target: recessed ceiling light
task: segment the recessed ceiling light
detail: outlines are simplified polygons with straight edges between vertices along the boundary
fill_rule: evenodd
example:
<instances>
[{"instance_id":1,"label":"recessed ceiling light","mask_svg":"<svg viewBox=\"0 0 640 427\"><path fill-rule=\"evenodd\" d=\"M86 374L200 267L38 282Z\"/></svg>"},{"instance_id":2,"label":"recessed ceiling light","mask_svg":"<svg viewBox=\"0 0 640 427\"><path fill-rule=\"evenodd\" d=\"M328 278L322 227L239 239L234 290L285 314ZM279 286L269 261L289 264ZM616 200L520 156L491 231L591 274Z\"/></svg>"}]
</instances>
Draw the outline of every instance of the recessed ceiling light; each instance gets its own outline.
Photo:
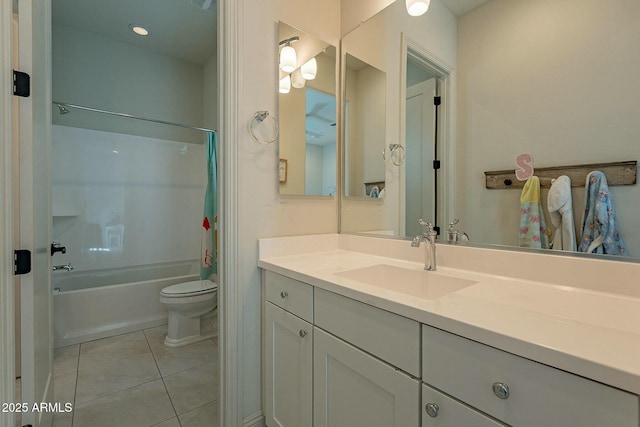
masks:
<instances>
[{"instance_id":1,"label":"recessed ceiling light","mask_svg":"<svg viewBox=\"0 0 640 427\"><path fill-rule=\"evenodd\" d=\"M141 36L145 36L149 35L149 31L144 27L138 24L133 23L129 25L129 28L135 33Z\"/></svg>"}]
</instances>

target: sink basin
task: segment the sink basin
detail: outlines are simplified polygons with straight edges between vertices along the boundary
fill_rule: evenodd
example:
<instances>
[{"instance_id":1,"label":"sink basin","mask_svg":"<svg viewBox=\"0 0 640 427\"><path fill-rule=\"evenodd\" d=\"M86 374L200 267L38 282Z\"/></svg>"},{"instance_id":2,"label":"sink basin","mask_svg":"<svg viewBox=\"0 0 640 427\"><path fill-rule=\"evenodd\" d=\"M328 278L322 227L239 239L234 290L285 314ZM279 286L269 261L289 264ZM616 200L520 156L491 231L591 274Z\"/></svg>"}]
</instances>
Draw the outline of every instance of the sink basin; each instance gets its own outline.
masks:
<instances>
[{"instance_id":1,"label":"sink basin","mask_svg":"<svg viewBox=\"0 0 640 427\"><path fill-rule=\"evenodd\" d=\"M438 272L410 269L383 264L373 266L344 271L335 274L339 276L397 292L424 299L435 299L440 298L448 294L478 283L474 281L446 275Z\"/></svg>"}]
</instances>

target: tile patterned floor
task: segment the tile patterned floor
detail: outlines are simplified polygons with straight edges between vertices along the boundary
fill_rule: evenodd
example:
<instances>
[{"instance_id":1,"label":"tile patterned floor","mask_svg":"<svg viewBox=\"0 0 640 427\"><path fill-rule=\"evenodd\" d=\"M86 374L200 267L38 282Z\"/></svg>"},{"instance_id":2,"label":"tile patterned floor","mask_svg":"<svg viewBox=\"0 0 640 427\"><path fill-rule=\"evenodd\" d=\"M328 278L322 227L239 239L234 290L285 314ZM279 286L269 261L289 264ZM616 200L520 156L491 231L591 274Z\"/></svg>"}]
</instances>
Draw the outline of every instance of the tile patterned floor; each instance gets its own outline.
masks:
<instances>
[{"instance_id":1,"label":"tile patterned floor","mask_svg":"<svg viewBox=\"0 0 640 427\"><path fill-rule=\"evenodd\" d=\"M56 414L53 427L116 427L125 426L148 427L218 427L218 360L217 337L179 348L166 348L163 343L167 325L54 350L54 365L55 381L54 385L55 401L63 403L72 402L74 410L68 414Z\"/></svg>"}]
</instances>

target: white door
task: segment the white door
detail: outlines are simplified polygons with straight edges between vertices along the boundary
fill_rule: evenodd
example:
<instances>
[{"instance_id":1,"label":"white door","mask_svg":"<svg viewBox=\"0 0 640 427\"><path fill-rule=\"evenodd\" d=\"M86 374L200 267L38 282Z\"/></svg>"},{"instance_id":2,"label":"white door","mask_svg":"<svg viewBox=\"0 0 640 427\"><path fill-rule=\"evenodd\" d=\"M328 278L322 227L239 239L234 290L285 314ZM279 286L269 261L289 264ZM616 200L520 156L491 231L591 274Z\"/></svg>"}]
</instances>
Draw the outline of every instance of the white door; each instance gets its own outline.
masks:
<instances>
[{"instance_id":1,"label":"white door","mask_svg":"<svg viewBox=\"0 0 640 427\"><path fill-rule=\"evenodd\" d=\"M313 329L311 324L267 302L265 306L265 332L266 406L265 411L267 427L312 427L312 373Z\"/></svg>"},{"instance_id":2,"label":"white door","mask_svg":"<svg viewBox=\"0 0 640 427\"><path fill-rule=\"evenodd\" d=\"M314 331L314 427L418 427L420 423L420 383L406 374L316 327Z\"/></svg>"},{"instance_id":3,"label":"white door","mask_svg":"<svg viewBox=\"0 0 640 427\"><path fill-rule=\"evenodd\" d=\"M435 219L435 172L431 166L435 157L435 114L434 97L436 93L436 79L433 78L408 87L406 93L406 116L405 139L406 152L405 183L405 213L400 215L405 218L405 236L413 236L423 233L418 221L420 218L433 223Z\"/></svg>"},{"instance_id":4,"label":"white door","mask_svg":"<svg viewBox=\"0 0 640 427\"><path fill-rule=\"evenodd\" d=\"M21 323L21 348L22 402L27 402L30 406L53 401L52 314L52 294L50 284L51 263L50 258L51 209L49 180L50 174L49 162L51 117L51 33L50 0L20 0L18 4L19 26L19 63L16 68L31 75L31 97L19 99L19 197L20 201L19 230L20 249L30 249L32 256L32 272L20 277ZM51 425L53 414L48 410L26 412L22 414L22 425L30 424L35 427Z\"/></svg>"}]
</instances>

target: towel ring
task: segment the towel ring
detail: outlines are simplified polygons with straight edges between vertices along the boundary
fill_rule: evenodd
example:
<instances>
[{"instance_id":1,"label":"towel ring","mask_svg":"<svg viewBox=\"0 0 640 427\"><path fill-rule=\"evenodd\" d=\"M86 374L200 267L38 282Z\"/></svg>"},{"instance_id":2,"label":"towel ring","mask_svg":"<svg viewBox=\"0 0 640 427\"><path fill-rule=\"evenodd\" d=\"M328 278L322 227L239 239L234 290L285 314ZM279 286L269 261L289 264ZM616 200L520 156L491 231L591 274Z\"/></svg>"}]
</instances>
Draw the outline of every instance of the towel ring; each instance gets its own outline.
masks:
<instances>
[{"instance_id":1,"label":"towel ring","mask_svg":"<svg viewBox=\"0 0 640 427\"><path fill-rule=\"evenodd\" d=\"M257 111L254 115L252 119L249 124L249 131L254 140L262 144L270 144L276 141L278 137L279 131L279 126L277 121L269 112L265 110L266 111ZM256 135L255 132L256 127L263 123L266 118L270 118L273 122L274 130L274 135L272 139L265 140Z\"/></svg>"},{"instance_id":2,"label":"towel ring","mask_svg":"<svg viewBox=\"0 0 640 427\"><path fill-rule=\"evenodd\" d=\"M396 166L400 166L404 163L405 159L405 147L399 144L390 144L388 148L389 148L392 163ZM383 159L386 160L386 154L383 149ZM398 156L395 156L397 152ZM401 149L401 151L397 150Z\"/></svg>"}]
</instances>

